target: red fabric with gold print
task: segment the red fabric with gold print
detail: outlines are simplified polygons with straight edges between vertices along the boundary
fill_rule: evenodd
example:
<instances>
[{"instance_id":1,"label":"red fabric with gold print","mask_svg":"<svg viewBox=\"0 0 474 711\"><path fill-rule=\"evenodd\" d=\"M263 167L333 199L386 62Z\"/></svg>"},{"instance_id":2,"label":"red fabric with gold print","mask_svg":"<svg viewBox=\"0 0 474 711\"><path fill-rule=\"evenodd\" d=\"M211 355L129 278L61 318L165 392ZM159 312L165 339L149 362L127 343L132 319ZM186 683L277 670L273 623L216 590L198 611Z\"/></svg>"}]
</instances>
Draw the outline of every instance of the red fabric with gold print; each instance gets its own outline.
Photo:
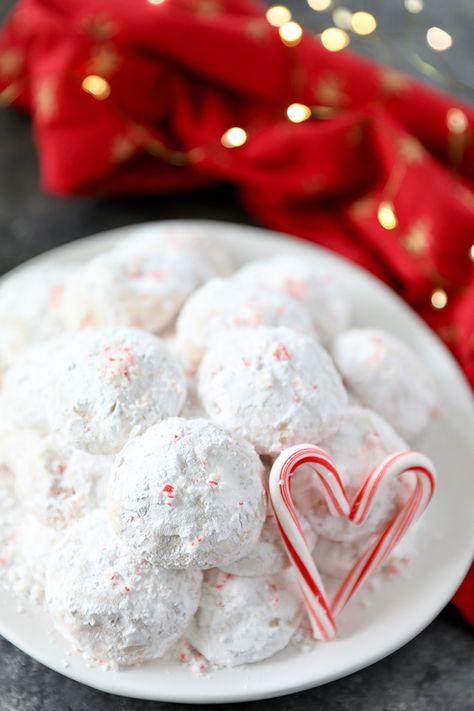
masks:
<instances>
[{"instance_id":1,"label":"red fabric with gold print","mask_svg":"<svg viewBox=\"0 0 474 711\"><path fill-rule=\"evenodd\" d=\"M401 74L345 52L328 52L315 37L305 34L298 46L285 46L264 15L265 8L254 0L167 0L158 4L144 0L82 0L79 4L62 0L20 0L0 34L0 101L31 112L38 147L43 187L57 194L115 194L184 190L222 181L234 182L247 209L263 224L315 241L352 259L390 284L417 310L449 345L473 385L474 375L474 110L451 97L435 92ZM285 108L294 101L312 107L312 118L298 125L289 122ZM242 127L248 136L245 144L231 149L222 145L221 137L231 127ZM474 607L472 595L458 597L466 613Z\"/></svg>"}]
</instances>

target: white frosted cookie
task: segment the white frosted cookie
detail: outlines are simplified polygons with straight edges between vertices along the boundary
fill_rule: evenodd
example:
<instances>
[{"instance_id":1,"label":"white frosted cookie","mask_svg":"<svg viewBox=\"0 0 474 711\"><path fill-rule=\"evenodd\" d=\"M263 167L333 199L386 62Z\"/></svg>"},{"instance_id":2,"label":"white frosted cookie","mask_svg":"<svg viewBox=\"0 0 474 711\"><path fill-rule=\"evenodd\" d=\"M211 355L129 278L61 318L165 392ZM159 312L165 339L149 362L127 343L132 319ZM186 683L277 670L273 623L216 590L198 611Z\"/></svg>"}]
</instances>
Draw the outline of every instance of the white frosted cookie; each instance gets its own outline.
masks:
<instances>
[{"instance_id":1,"label":"white frosted cookie","mask_svg":"<svg viewBox=\"0 0 474 711\"><path fill-rule=\"evenodd\" d=\"M198 607L202 575L198 570L175 571L160 569L140 560L136 553L122 546L112 529L104 512L94 512L72 527L52 552L46 576L45 599L55 627L77 651L89 660L102 665L130 665L161 657L181 635Z\"/></svg>"},{"instance_id":2,"label":"white frosted cookie","mask_svg":"<svg viewBox=\"0 0 474 711\"><path fill-rule=\"evenodd\" d=\"M114 250L93 259L83 267L67 282L62 305L63 317L69 328L75 329L87 327L120 326L132 326L158 333L168 326L175 317L187 296L199 285L216 274L227 274L229 265L226 250L217 240L210 249L209 241L200 230L153 226L136 230L132 236L120 242Z\"/></svg>"},{"instance_id":3,"label":"white frosted cookie","mask_svg":"<svg viewBox=\"0 0 474 711\"><path fill-rule=\"evenodd\" d=\"M65 282L73 272L73 268L66 266L43 266L24 269L6 277L2 282L0 288L0 370L11 364L19 353L30 346L58 335L62 327L60 315L60 309Z\"/></svg>"},{"instance_id":4,"label":"white frosted cookie","mask_svg":"<svg viewBox=\"0 0 474 711\"><path fill-rule=\"evenodd\" d=\"M28 348L17 357L11 367L7 370L3 379L3 400L5 407L5 417L12 426L22 429L34 430L44 433L48 431L47 404L57 373L59 364L65 347L68 342L67 336L60 336Z\"/></svg>"},{"instance_id":5,"label":"white frosted cookie","mask_svg":"<svg viewBox=\"0 0 474 711\"><path fill-rule=\"evenodd\" d=\"M37 517L43 524L55 529L62 529L85 515L90 510L99 506L105 506L104 482L108 477L114 459L108 456L92 455L80 450L74 449L60 440L55 435L41 436L34 433L25 433L23 440L17 441L17 450L16 461L12 468L15 475L15 485L17 497L23 509Z\"/></svg>"},{"instance_id":6,"label":"white frosted cookie","mask_svg":"<svg viewBox=\"0 0 474 711\"><path fill-rule=\"evenodd\" d=\"M340 377L326 351L312 338L288 329L260 326L253 329L237 329L222 336L208 352L201 365L198 376L200 398L209 417L219 425L248 439L261 454L278 454L286 447L303 442L317 443L338 429L347 400L347 396Z\"/></svg>"},{"instance_id":7,"label":"white frosted cookie","mask_svg":"<svg viewBox=\"0 0 474 711\"><path fill-rule=\"evenodd\" d=\"M367 548L373 539L370 535L343 542L335 541L319 536L313 551L313 558L318 568L319 572L325 575L336 578L342 578L347 574L363 551Z\"/></svg>"},{"instance_id":8,"label":"white frosted cookie","mask_svg":"<svg viewBox=\"0 0 474 711\"><path fill-rule=\"evenodd\" d=\"M330 269L319 264L316 257L310 258L287 255L281 255L268 259L262 259L248 263L235 274L235 279L242 284L250 284L277 289L304 305L312 318L314 328L324 344L329 343L336 334L348 327L351 317L351 310L349 300L340 281Z\"/></svg>"},{"instance_id":9,"label":"white frosted cookie","mask_svg":"<svg viewBox=\"0 0 474 711\"><path fill-rule=\"evenodd\" d=\"M187 631L187 636L192 645L212 663L222 666L233 666L260 661L275 654L287 645L299 623L301 612L301 596L290 571L273 576L255 577L239 577L217 570L207 572L203 583L200 606L196 615Z\"/></svg>"},{"instance_id":10,"label":"white frosted cookie","mask_svg":"<svg viewBox=\"0 0 474 711\"><path fill-rule=\"evenodd\" d=\"M407 345L386 331L371 329L351 329L340 334L335 340L332 347L333 356L347 386L365 406L369 407L381 415L404 437L408 439L414 438L426 428L436 409L437 397L434 383L426 366Z\"/></svg>"},{"instance_id":11,"label":"white frosted cookie","mask_svg":"<svg viewBox=\"0 0 474 711\"><path fill-rule=\"evenodd\" d=\"M285 549L280 531L279 531L271 505L269 505L265 522L259 540L253 549L244 557L227 566L222 566L222 570L239 576L254 577L276 574L291 564ZM313 550L316 543L317 537L313 529L303 515L299 514L301 524L309 549Z\"/></svg>"},{"instance_id":12,"label":"white frosted cookie","mask_svg":"<svg viewBox=\"0 0 474 711\"><path fill-rule=\"evenodd\" d=\"M51 553L60 538L60 534L56 531L40 522L36 516L29 514L22 517L20 526L18 530L16 540L20 559L25 565L31 578L29 586L36 585L35 592L37 597L42 597L44 593L45 578L48 564Z\"/></svg>"},{"instance_id":13,"label":"white frosted cookie","mask_svg":"<svg viewBox=\"0 0 474 711\"><path fill-rule=\"evenodd\" d=\"M177 320L177 344L186 362L198 363L215 341L226 331L238 328L252 328L260 325L275 326L284 326L309 335L314 334L309 314L304 307L285 294L274 289L261 287L254 284L240 283L234 280L212 279L193 294L185 304Z\"/></svg>"},{"instance_id":14,"label":"white frosted cookie","mask_svg":"<svg viewBox=\"0 0 474 711\"><path fill-rule=\"evenodd\" d=\"M114 329L92 329L69 335L54 374L54 384L48 396L48 421L52 430L57 431L70 445L94 454L110 454L119 451L135 428L142 430L160 420L179 413L184 403L186 395L186 380L181 366L172 356L167 346L158 338L144 331L130 328Z\"/></svg>"},{"instance_id":15,"label":"white frosted cookie","mask_svg":"<svg viewBox=\"0 0 474 711\"><path fill-rule=\"evenodd\" d=\"M320 573L335 578L344 578L359 558L376 539L376 535L369 535L349 541L339 542L319 536L312 554ZM389 572L400 572L401 568L411 563L416 554L416 540L417 528L415 524L394 549L384 564L383 569Z\"/></svg>"},{"instance_id":16,"label":"white frosted cookie","mask_svg":"<svg viewBox=\"0 0 474 711\"><path fill-rule=\"evenodd\" d=\"M374 412L357 406L349 406L346 410L339 429L335 434L321 442L320 446L333 458L345 487L349 500L352 501L356 493L374 467L390 454L410 448L390 425ZM393 514L400 497L408 493L407 484L394 482L380 489L373 509L364 523L357 526L345 518L337 518L331 515L324 500L312 480L312 472L308 466L292 477L292 491L295 502L302 511L318 535L336 541L350 542L367 536L380 528Z\"/></svg>"},{"instance_id":17,"label":"white frosted cookie","mask_svg":"<svg viewBox=\"0 0 474 711\"><path fill-rule=\"evenodd\" d=\"M208 568L230 563L247 554L255 545L264 522L266 510L266 499L262 479L263 467L253 448L245 441L236 439L206 420L185 420L181 418L171 418L150 428L142 435L131 439L117 457L109 483L108 506L113 524L125 543L150 562L168 568Z\"/></svg>"}]
</instances>

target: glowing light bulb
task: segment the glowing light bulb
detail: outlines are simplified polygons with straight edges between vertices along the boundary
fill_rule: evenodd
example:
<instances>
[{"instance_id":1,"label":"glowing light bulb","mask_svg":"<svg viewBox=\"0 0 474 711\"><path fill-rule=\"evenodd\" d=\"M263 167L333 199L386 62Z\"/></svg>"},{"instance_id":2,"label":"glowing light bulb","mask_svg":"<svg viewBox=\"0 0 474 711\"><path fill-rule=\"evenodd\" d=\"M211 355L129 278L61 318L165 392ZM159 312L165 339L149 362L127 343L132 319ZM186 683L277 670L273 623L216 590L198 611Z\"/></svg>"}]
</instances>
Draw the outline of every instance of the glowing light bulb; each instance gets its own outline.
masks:
<instances>
[{"instance_id":1,"label":"glowing light bulb","mask_svg":"<svg viewBox=\"0 0 474 711\"><path fill-rule=\"evenodd\" d=\"M164 3L166 1L164 0L147 0L148 3L154 5L159 5Z\"/></svg>"},{"instance_id":2,"label":"glowing light bulb","mask_svg":"<svg viewBox=\"0 0 474 711\"><path fill-rule=\"evenodd\" d=\"M310 8L316 11L324 11L328 9L332 4L332 0L307 0L307 4L308 4Z\"/></svg>"},{"instance_id":3,"label":"glowing light bulb","mask_svg":"<svg viewBox=\"0 0 474 711\"><path fill-rule=\"evenodd\" d=\"M472 262L473 261L474 263L474 244L472 244L469 251L469 256Z\"/></svg>"},{"instance_id":4,"label":"glowing light bulb","mask_svg":"<svg viewBox=\"0 0 474 711\"><path fill-rule=\"evenodd\" d=\"M306 105L299 103L293 103L287 107L286 113L290 121L294 123L299 123L303 122L311 117L312 113L311 109Z\"/></svg>"},{"instance_id":5,"label":"glowing light bulb","mask_svg":"<svg viewBox=\"0 0 474 711\"><path fill-rule=\"evenodd\" d=\"M453 41L451 35L442 29L438 27L432 27L427 30L426 37L428 43L431 48L436 51L444 51L448 49L452 46Z\"/></svg>"},{"instance_id":6,"label":"glowing light bulb","mask_svg":"<svg viewBox=\"0 0 474 711\"><path fill-rule=\"evenodd\" d=\"M375 17L371 13L362 11L358 11L352 15L351 25L354 32L360 35L368 35L375 31L377 24Z\"/></svg>"},{"instance_id":7,"label":"glowing light bulb","mask_svg":"<svg viewBox=\"0 0 474 711\"><path fill-rule=\"evenodd\" d=\"M404 4L407 11L413 14L417 14L421 12L423 9L424 5L423 0L405 0Z\"/></svg>"},{"instance_id":8,"label":"glowing light bulb","mask_svg":"<svg viewBox=\"0 0 474 711\"><path fill-rule=\"evenodd\" d=\"M247 134L243 128L237 127L232 127L227 130L221 137L221 142L224 147L230 148L239 147L245 144L247 140Z\"/></svg>"},{"instance_id":9,"label":"glowing light bulb","mask_svg":"<svg viewBox=\"0 0 474 711\"><path fill-rule=\"evenodd\" d=\"M398 221L394 209L393 203L389 201L382 201L379 206L377 212L377 218L380 224L384 229L388 230L392 230L396 228L398 224Z\"/></svg>"},{"instance_id":10,"label":"glowing light bulb","mask_svg":"<svg viewBox=\"0 0 474 711\"><path fill-rule=\"evenodd\" d=\"M438 310L445 308L448 302L448 298L447 294L445 290L441 288L437 288L432 291L431 296L431 303L434 308Z\"/></svg>"},{"instance_id":11,"label":"glowing light bulb","mask_svg":"<svg viewBox=\"0 0 474 711\"><path fill-rule=\"evenodd\" d=\"M297 23L292 21L284 24L279 28L279 34L282 41L286 46L295 46L299 44L301 40L303 33L302 27Z\"/></svg>"},{"instance_id":12,"label":"glowing light bulb","mask_svg":"<svg viewBox=\"0 0 474 711\"><path fill-rule=\"evenodd\" d=\"M326 50L333 52L339 51L347 47L350 41L349 35L343 30L335 27L331 27L324 30L321 34L321 43Z\"/></svg>"},{"instance_id":13,"label":"glowing light bulb","mask_svg":"<svg viewBox=\"0 0 474 711\"><path fill-rule=\"evenodd\" d=\"M82 82L82 89L87 93L91 94L95 98L99 100L105 100L110 94L110 86L106 79L97 75L87 75Z\"/></svg>"},{"instance_id":14,"label":"glowing light bulb","mask_svg":"<svg viewBox=\"0 0 474 711\"><path fill-rule=\"evenodd\" d=\"M339 28L346 30L351 29L352 14L351 10L345 7L338 7L333 10L332 16L334 24Z\"/></svg>"},{"instance_id":15,"label":"glowing light bulb","mask_svg":"<svg viewBox=\"0 0 474 711\"><path fill-rule=\"evenodd\" d=\"M465 113L461 109L457 108L452 108L447 111L446 120L449 131L455 134L460 134L465 133L468 127L468 119Z\"/></svg>"},{"instance_id":16,"label":"glowing light bulb","mask_svg":"<svg viewBox=\"0 0 474 711\"><path fill-rule=\"evenodd\" d=\"M269 23L270 24L275 27L280 27L286 23L290 22L292 15L291 11L287 7L280 5L276 5L268 9L266 13L266 18Z\"/></svg>"}]
</instances>

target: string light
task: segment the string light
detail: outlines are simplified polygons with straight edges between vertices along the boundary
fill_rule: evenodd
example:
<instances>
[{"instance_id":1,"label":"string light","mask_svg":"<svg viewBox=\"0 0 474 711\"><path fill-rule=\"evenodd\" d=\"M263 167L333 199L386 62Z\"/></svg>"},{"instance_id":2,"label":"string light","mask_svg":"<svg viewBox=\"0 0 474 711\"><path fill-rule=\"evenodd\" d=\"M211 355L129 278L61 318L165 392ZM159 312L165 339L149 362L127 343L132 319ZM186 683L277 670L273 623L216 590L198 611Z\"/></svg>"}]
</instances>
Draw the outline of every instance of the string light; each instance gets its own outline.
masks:
<instances>
[{"instance_id":1,"label":"string light","mask_svg":"<svg viewBox=\"0 0 474 711\"><path fill-rule=\"evenodd\" d=\"M287 107L286 113L290 121L294 123L299 123L303 122L311 117L312 113L311 109L307 105L299 103L293 103Z\"/></svg>"},{"instance_id":2,"label":"string light","mask_svg":"<svg viewBox=\"0 0 474 711\"><path fill-rule=\"evenodd\" d=\"M291 20L292 14L290 10L286 7L281 5L276 5L268 9L266 13L266 18L270 25L276 27L280 27Z\"/></svg>"},{"instance_id":3,"label":"string light","mask_svg":"<svg viewBox=\"0 0 474 711\"><path fill-rule=\"evenodd\" d=\"M446 121L448 128L450 132L456 134L460 134L465 133L468 127L468 119L465 113L461 109L457 108L452 108L447 111Z\"/></svg>"},{"instance_id":4,"label":"string light","mask_svg":"<svg viewBox=\"0 0 474 711\"><path fill-rule=\"evenodd\" d=\"M447 294L445 290L441 288L437 288L432 291L431 296L431 303L434 308L440 310L446 307L448 302L448 298Z\"/></svg>"},{"instance_id":5,"label":"string light","mask_svg":"<svg viewBox=\"0 0 474 711\"><path fill-rule=\"evenodd\" d=\"M221 142L224 147L230 148L239 147L245 144L247 140L247 134L243 128L237 127L232 127L227 130L221 137Z\"/></svg>"},{"instance_id":6,"label":"string light","mask_svg":"<svg viewBox=\"0 0 474 711\"><path fill-rule=\"evenodd\" d=\"M311 9L322 12L323 11L327 10L332 4L332 0L307 0L307 3Z\"/></svg>"},{"instance_id":7,"label":"string light","mask_svg":"<svg viewBox=\"0 0 474 711\"><path fill-rule=\"evenodd\" d=\"M345 7L337 7L332 14L333 21L336 26L341 29L348 30L351 28L352 20L352 11Z\"/></svg>"},{"instance_id":8,"label":"string light","mask_svg":"<svg viewBox=\"0 0 474 711\"><path fill-rule=\"evenodd\" d=\"M382 201L379 206L377 212L377 218L380 224L384 229L388 230L392 230L396 228L398 224L398 221L394 209L393 203L389 201Z\"/></svg>"},{"instance_id":9,"label":"string light","mask_svg":"<svg viewBox=\"0 0 474 711\"><path fill-rule=\"evenodd\" d=\"M322 32L320 37L322 44L327 51L335 52L339 51L347 47L350 41L349 35L343 30L336 27L331 27L326 29Z\"/></svg>"},{"instance_id":10,"label":"string light","mask_svg":"<svg viewBox=\"0 0 474 711\"><path fill-rule=\"evenodd\" d=\"M97 75L87 75L82 82L82 89L87 93L91 94L95 98L99 100L105 100L110 94L110 86L106 79Z\"/></svg>"},{"instance_id":11,"label":"string light","mask_svg":"<svg viewBox=\"0 0 474 711\"><path fill-rule=\"evenodd\" d=\"M164 3L166 1L164 0L147 0L148 3L154 5L159 5Z\"/></svg>"},{"instance_id":12,"label":"string light","mask_svg":"<svg viewBox=\"0 0 474 711\"><path fill-rule=\"evenodd\" d=\"M452 46L452 39L451 35L442 29L438 27L432 27L427 30L426 37L428 43L430 47L436 51L444 51L448 49Z\"/></svg>"},{"instance_id":13,"label":"string light","mask_svg":"<svg viewBox=\"0 0 474 711\"><path fill-rule=\"evenodd\" d=\"M423 0L405 0L404 4L407 11L413 14L417 14L421 12L423 9L424 5Z\"/></svg>"},{"instance_id":14,"label":"string light","mask_svg":"<svg viewBox=\"0 0 474 711\"><path fill-rule=\"evenodd\" d=\"M473 261L474 263L474 244L472 244L469 250L469 256L472 262Z\"/></svg>"},{"instance_id":15,"label":"string light","mask_svg":"<svg viewBox=\"0 0 474 711\"><path fill-rule=\"evenodd\" d=\"M377 24L375 17L371 13L362 11L358 11L352 15L351 23L352 29L354 32L360 35L368 35L375 31Z\"/></svg>"},{"instance_id":16,"label":"string light","mask_svg":"<svg viewBox=\"0 0 474 711\"><path fill-rule=\"evenodd\" d=\"M303 33L302 27L297 23L292 21L284 23L279 29L279 34L282 41L285 45L290 47L298 45L301 41Z\"/></svg>"}]
</instances>

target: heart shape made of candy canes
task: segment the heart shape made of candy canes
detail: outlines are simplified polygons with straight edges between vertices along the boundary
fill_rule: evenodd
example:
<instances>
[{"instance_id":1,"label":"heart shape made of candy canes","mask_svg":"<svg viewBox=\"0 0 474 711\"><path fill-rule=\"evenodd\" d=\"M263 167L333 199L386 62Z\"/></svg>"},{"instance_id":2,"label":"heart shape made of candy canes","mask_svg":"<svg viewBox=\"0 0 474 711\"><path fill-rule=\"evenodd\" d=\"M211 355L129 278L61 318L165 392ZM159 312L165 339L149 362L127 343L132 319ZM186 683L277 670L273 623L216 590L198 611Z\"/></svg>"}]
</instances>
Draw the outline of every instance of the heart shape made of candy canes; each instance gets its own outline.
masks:
<instances>
[{"instance_id":1,"label":"heart shape made of candy canes","mask_svg":"<svg viewBox=\"0 0 474 711\"><path fill-rule=\"evenodd\" d=\"M435 489L436 475L432 462L423 454L412 451L397 452L387 457L370 472L350 504L344 486L335 464L328 454L320 448L309 444L300 444L284 450L275 461L272 467L269 480L269 492L277 523L290 559L295 569L311 623L314 637L321 640L329 640L336 635L335 618L372 574L378 570L415 521L421 516L430 502ZM357 525L363 524L375 503L382 484L399 477L410 475L415 480L411 494L380 532L375 540L359 557L342 582L331 601L326 594L322 580L308 547L291 495L291 478L302 465L308 465L314 472L316 485L325 500L331 514L337 517L346 517Z\"/></svg>"}]
</instances>

